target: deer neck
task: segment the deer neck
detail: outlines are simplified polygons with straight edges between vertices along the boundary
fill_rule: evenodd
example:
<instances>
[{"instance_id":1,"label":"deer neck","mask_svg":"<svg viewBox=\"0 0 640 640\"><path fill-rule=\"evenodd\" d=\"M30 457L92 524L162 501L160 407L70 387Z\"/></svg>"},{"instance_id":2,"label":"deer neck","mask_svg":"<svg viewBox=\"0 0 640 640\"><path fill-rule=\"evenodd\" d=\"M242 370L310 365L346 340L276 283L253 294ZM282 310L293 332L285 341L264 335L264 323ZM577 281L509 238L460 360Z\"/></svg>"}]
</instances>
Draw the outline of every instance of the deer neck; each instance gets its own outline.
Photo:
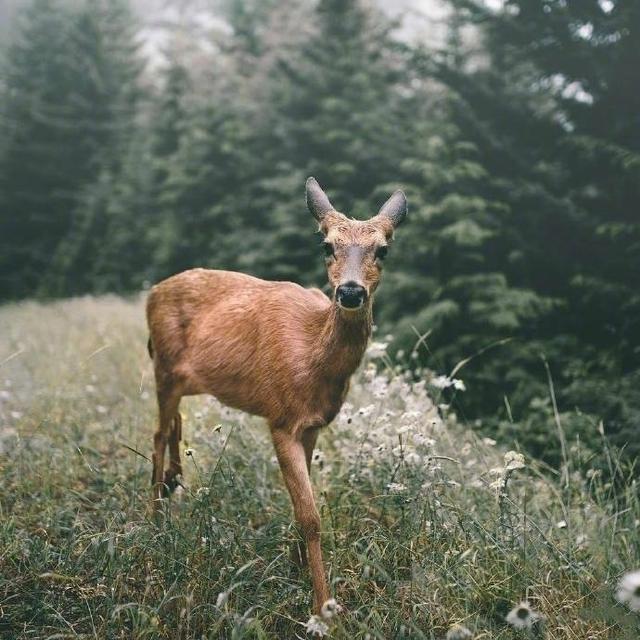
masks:
<instances>
[{"instance_id":1,"label":"deer neck","mask_svg":"<svg viewBox=\"0 0 640 640\"><path fill-rule=\"evenodd\" d=\"M372 323L372 315L371 300L369 299L362 308L354 312L342 310L334 300L326 313L318 343L320 356L319 363L323 370L329 375L335 378L348 378L360 364L371 333Z\"/></svg>"}]
</instances>

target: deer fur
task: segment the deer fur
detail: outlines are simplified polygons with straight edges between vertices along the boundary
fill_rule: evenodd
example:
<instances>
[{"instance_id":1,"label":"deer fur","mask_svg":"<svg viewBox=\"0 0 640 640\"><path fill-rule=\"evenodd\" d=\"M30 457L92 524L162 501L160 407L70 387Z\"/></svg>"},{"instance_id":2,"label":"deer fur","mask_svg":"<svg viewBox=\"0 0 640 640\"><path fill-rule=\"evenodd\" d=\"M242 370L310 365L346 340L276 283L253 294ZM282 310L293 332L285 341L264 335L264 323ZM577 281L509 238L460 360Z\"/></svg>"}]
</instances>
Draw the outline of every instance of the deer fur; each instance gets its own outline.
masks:
<instances>
[{"instance_id":1,"label":"deer fur","mask_svg":"<svg viewBox=\"0 0 640 640\"><path fill-rule=\"evenodd\" d=\"M406 215L406 199L399 190L386 202L376 216L364 222L351 219L336 211L313 177L307 181L307 204L324 234L328 277L334 293L331 299L317 289L307 289L290 282L270 282L237 272L193 269L171 277L153 287L147 300L147 317L150 334L149 351L153 359L159 409L159 426L154 436L153 472L154 504L157 510L167 492L175 488L181 471L180 450L182 423L178 409L182 396L209 393L226 405L266 418L282 473L293 504L295 517L306 545L300 548L300 561L309 563L314 595L314 608L318 613L329 596L320 549L320 521L309 477L310 463L319 429L332 421L344 401L351 377L361 361L371 332L372 296L380 280L381 262L394 230ZM169 467L164 471L164 454L169 445Z\"/></svg>"}]
</instances>

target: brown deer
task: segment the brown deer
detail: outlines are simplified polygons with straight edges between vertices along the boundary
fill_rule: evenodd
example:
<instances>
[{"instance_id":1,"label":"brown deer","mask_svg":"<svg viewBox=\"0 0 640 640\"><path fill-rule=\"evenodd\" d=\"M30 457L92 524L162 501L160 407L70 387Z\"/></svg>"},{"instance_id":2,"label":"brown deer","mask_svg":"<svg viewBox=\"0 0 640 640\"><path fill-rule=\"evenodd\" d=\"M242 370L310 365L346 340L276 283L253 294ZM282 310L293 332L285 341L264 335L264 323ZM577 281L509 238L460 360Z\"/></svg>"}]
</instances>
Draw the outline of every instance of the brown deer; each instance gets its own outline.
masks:
<instances>
[{"instance_id":1,"label":"brown deer","mask_svg":"<svg viewBox=\"0 0 640 640\"><path fill-rule=\"evenodd\" d=\"M154 503L157 510L166 494L177 486L177 478L182 472L179 447L182 425L178 408L182 396L208 393L227 405L266 418L284 480L292 501L295 517L307 547L300 545L299 562L309 564L314 594L314 609L319 612L328 595L320 544L320 518L314 499L309 473L313 450L320 429L330 423L342 406L351 377L361 361L372 327L372 296L379 283L383 261L396 226L402 222L408 209L404 193L396 191L373 218L359 222L336 211L314 178L306 180L306 203L323 233L329 282L334 293L331 299L317 289L307 289L291 282L270 282L237 272L192 269L169 278L153 287L147 300L147 317L150 334L149 351L153 359L159 408L159 427L154 436L153 471ZM169 468L164 471L164 454L169 445Z\"/></svg>"}]
</instances>

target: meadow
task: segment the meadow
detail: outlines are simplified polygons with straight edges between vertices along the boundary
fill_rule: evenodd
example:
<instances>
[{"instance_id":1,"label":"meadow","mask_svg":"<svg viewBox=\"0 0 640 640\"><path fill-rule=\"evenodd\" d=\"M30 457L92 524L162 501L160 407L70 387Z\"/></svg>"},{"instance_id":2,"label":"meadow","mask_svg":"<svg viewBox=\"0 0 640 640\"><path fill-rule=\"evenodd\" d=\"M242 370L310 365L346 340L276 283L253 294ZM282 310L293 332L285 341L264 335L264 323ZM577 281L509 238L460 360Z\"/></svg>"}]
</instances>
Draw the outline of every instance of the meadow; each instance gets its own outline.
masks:
<instances>
[{"instance_id":1,"label":"meadow","mask_svg":"<svg viewBox=\"0 0 640 640\"><path fill-rule=\"evenodd\" d=\"M306 638L311 601L310 579L290 562L290 549L298 537L266 427L260 420L225 408L209 397L183 400L185 478L159 524L149 517L150 452L156 414L152 369L146 350L143 302L141 298L88 297L52 303L27 302L0 307L0 636L4 638ZM579 464L580 442L567 442L563 469L551 469L518 453L515 443L498 443L479 436L443 404L441 372L421 371L414 378L393 366L378 335L352 385L348 401L334 423L321 434L312 473L323 524L322 539L332 592L344 611L332 621L329 637L359 639L471 637L451 631L453 624L465 625L475 638L633 639L640 635L640 616L615 601L619 576L640 566L640 508L635 480L627 479L603 436L602 446L610 464L608 474ZM533 629L515 630L504 618L523 599L541 616ZM558 422L558 441L549 440L549 447L561 447L562 423Z\"/></svg>"}]
</instances>

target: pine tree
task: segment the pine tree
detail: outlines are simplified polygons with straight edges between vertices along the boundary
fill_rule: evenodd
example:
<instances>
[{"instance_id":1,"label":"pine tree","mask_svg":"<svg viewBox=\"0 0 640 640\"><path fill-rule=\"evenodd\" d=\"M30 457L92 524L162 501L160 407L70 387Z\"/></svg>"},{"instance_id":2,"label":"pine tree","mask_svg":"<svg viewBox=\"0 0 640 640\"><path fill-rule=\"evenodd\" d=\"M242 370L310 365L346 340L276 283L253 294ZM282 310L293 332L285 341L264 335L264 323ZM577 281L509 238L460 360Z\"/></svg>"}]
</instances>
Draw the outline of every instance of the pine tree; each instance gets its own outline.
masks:
<instances>
[{"instance_id":1,"label":"pine tree","mask_svg":"<svg viewBox=\"0 0 640 640\"><path fill-rule=\"evenodd\" d=\"M310 20L310 34L286 58L281 57L272 92L273 107L268 128L267 145L272 169L269 181L265 183L264 200L273 202L266 255L271 266L265 265L264 270L272 277L301 279L306 282L318 282L321 277L322 263L317 249L304 240L312 225L305 214L302 199L304 179L313 174L327 190L334 203L343 211L361 217L373 215L392 187L397 188L400 176L399 165L413 149L411 123L421 110L410 85L412 75L402 72L406 50L392 38L393 25L380 15L356 1L320 0Z\"/></svg>"},{"instance_id":2,"label":"pine tree","mask_svg":"<svg viewBox=\"0 0 640 640\"><path fill-rule=\"evenodd\" d=\"M0 137L3 141L0 162L0 202L2 209L0 217L0 296L4 298L28 295L36 290L59 240L68 229L76 191L90 176L91 157L75 151L82 146L72 123L68 98L71 93L71 81L68 70L72 54L69 45L69 13L54 0L34 0L21 17L21 29L7 54Z\"/></svg>"},{"instance_id":3,"label":"pine tree","mask_svg":"<svg viewBox=\"0 0 640 640\"><path fill-rule=\"evenodd\" d=\"M638 416L638 405L630 392L640 369L637 347L640 328L631 318L638 316L640 298L630 265L637 261L640 235L635 213L638 199L638 149L637 92L632 96L632 77L639 60L634 38L640 25L637 3L561 2L535 3L511 0L497 12L474 0L453 0L460 24L473 25L483 42L483 56L458 67L444 59L435 72L454 95L452 119L465 139L473 143L486 176L482 197L502 204L507 215L499 226L500 241L484 259L507 256L499 270L511 286L530 291L549 303L526 331L515 334L522 339L504 350L504 357L483 358L477 374L495 383L468 396L468 410L499 416L502 391L510 403L503 408L501 428L532 446L536 455L549 456L545 439L553 419L541 353L553 371L560 405L582 410L565 415L565 428L581 433L582 441L599 439L595 426L599 417L620 434ZM510 420L520 420L536 406L535 429L513 429Z\"/></svg>"},{"instance_id":4,"label":"pine tree","mask_svg":"<svg viewBox=\"0 0 640 640\"><path fill-rule=\"evenodd\" d=\"M70 43L75 55L68 68L72 81L69 102L74 105L72 123L78 139L74 151L90 159L91 175L75 193L75 204L68 229L58 244L49 275L43 282L40 291L47 294L66 295L92 290L123 289L123 271L133 272L136 253L129 255L121 251L124 237L137 236L136 215L140 213L133 204L129 207L121 201L123 192L130 191L131 180L126 171L132 171L136 180L145 168L144 164L134 167L129 163L132 156L144 157L145 149L132 146L142 144L135 121L140 93L138 78L141 70L131 16L126 5L119 0L88 0L76 10L70 28ZM120 204L128 214L119 217ZM113 266L119 276L109 271L109 265ZM106 258L109 254L118 257L112 260Z\"/></svg>"},{"instance_id":5,"label":"pine tree","mask_svg":"<svg viewBox=\"0 0 640 640\"><path fill-rule=\"evenodd\" d=\"M0 271L4 285L3 297L17 297L37 293L44 295L72 293L87 290L91 285L87 276L107 227L105 219L94 217L80 205L90 187L103 172L116 173L133 130L138 92L136 84L139 68L135 62L135 51L127 9L117 0L89 0L76 9L59 6L51 0L35 0L25 13L23 30L9 52L3 126L6 140L3 150L2 218L4 243Z\"/></svg>"}]
</instances>

